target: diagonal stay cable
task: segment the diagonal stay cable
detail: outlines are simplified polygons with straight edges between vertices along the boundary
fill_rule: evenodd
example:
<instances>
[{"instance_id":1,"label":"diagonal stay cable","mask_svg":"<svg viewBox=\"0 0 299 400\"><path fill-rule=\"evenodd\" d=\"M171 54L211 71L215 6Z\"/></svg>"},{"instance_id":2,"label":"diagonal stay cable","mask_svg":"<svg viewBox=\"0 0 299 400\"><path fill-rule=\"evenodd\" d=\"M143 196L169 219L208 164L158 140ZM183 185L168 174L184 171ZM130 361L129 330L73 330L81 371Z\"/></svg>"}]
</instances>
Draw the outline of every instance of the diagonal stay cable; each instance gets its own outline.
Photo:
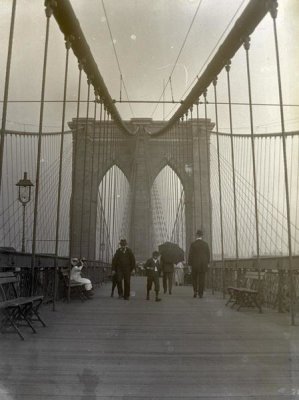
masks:
<instances>
[{"instance_id":1,"label":"diagonal stay cable","mask_svg":"<svg viewBox=\"0 0 299 400\"><path fill-rule=\"evenodd\" d=\"M258 190L257 192L259 196L260 199L259 202L265 209L266 207L265 203L273 209L271 210L273 210L271 215L274 217L273 211L276 211L277 214L281 216L285 221L286 217L286 216L265 196L262 192ZM240 182L243 180L243 184L245 184L249 186L251 185L247 178L241 174L237 169L236 171L236 175L238 175L238 178ZM226 163L227 168L231 168L231 163L226 158L221 155L220 156L221 160L223 163L224 168ZM295 223L291 223L293 229L297 230L299 229L296 225ZM277 217L273 218L278 222L278 224L282 226ZM261 200L265 200L263 204ZM286 228L287 227L283 228L286 229Z\"/></svg>"},{"instance_id":2,"label":"diagonal stay cable","mask_svg":"<svg viewBox=\"0 0 299 400\"><path fill-rule=\"evenodd\" d=\"M172 69L167 81L163 88L163 90L155 107L151 115L152 118L157 109L159 103L165 92L166 88L168 85L169 82L171 85L171 78L174 71L177 65L177 63L180 57L187 40L190 32L192 28L194 22L198 13L200 7L203 1L204 0L200 0L189 27L182 44ZM171 86L171 91L172 89L172 84Z\"/></svg>"},{"instance_id":3,"label":"diagonal stay cable","mask_svg":"<svg viewBox=\"0 0 299 400\"><path fill-rule=\"evenodd\" d=\"M215 52L220 42L223 38L226 33L231 26L239 12L246 0L243 0L232 17L224 30L213 48L207 58L205 62L198 73L181 96L181 100L182 99L194 84L202 72L203 70L207 65L212 56ZM176 106L174 106L168 113L165 118L166 118L172 113Z\"/></svg>"},{"instance_id":4,"label":"diagonal stay cable","mask_svg":"<svg viewBox=\"0 0 299 400\"><path fill-rule=\"evenodd\" d=\"M273 211L271 213L262 200L268 203L268 205L272 207L272 210L276 210L276 209L273 205L262 193L258 191L259 197L258 201L260 206L264 209L269 211L272 218L282 229L285 233L287 231L286 227L282 223L282 221L277 218L278 217L274 215ZM246 198L246 192L242 188L246 187L252 188L252 184L241 174L237 172L237 178L238 176L237 182L238 192L239 196L244 195L243 200L248 204L248 195ZM273 242L272 238L269 234L269 229L265 231L264 225L271 227L272 222L266 219L263 212L260 209L260 215L264 223L260 225L265 234L272 242L275 246L278 251L277 244ZM223 170L227 172L231 169L231 165L228 160L222 157L222 164ZM287 246L287 242L284 241L282 236L278 237L281 239L283 244ZM280 213L281 217L285 220L286 218L284 214ZM248 209L245 207L244 211ZM295 224L293 227L296 229ZM241 192L238 190L241 189ZM252 220L251 223L252 225Z\"/></svg>"},{"instance_id":5,"label":"diagonal stay cable","mask_svg":"<svg viewBox=\"0 0 299 400\"><path fill-rule=\"evenodd\" d=\"M117 64L121 79L121 84L122 82L126 95L128 102L129 100L129 105L132 115L135 116L129 98L125 83L123 77L122 71L120 65L119 59L117 54L115 44L113 38L112 32L109 21L105 6L104 1L105 0L101 0L105 16L107 23L108 28L110 36L111 42L112 43L115 56Z\"/></svg>"}]
</instances>

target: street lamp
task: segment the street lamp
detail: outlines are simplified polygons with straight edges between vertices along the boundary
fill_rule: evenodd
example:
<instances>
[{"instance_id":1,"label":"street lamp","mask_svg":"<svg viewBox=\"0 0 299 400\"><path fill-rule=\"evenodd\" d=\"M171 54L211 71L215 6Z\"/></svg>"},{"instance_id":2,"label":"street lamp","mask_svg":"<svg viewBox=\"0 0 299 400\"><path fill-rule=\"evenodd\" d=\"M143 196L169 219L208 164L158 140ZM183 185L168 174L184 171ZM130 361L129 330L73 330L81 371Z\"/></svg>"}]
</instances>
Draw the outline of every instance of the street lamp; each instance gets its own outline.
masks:
<instances>
[{"instance_id":1,"label":"street lamp","mask_svg":"<svg viewBox=\"0 0 299 400\"><path fill-rule=\"evenodd\" d=\"M32 182L27 178L27 172L24 172L24 176L23 179L20 179L16 186L18 186L18 199L22 205L23 207L23 222L22 243L22 252L25 252L25 208L28 202L30 201L31 197L31 187L34 186Z\"/></svg>"}]
</instances>

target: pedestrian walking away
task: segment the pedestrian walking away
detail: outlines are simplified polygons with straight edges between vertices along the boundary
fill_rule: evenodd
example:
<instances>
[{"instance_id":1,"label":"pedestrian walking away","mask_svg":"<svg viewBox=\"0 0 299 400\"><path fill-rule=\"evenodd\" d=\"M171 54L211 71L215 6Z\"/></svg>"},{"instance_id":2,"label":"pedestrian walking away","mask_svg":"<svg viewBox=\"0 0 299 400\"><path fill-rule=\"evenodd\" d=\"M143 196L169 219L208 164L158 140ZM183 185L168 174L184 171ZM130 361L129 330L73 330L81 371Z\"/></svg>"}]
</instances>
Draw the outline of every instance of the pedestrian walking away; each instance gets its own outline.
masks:
<instances>
[{"instance_id":1,"label":"pedestrian walking away","mask_svg":"<svg viewBox=\"0 0 299 400\"><path fill-rule=\"evenodd\" d=\"M191 245L189 251L188 259L188 263L191 267L192 281L194 294L193 297L196 298L197 296L202 299L203 295L205 286L205 276L208 269L208 265L210 261L210 251L208 243L203 240L203 233L201 229L196 232L196 239Z\"/></svg>"},{"instance_id":2,"label":"pedestrian walking away","mask_svg":"<svg viewBox=\"0 0 299 400\"><path fill-rule=\"evenodd\" d=\"M147 278L147 295L146 299L150 301L150 292L152 288L153 283L154 283L155 297L155 301L157 302L162 300L159 298L159 294L160 286L159 279L161 271L161 268L159 260L159 252L155 250L152 254L152 258L148 259L145 264L144 267L146 272Z\"/></svg>"},{"instance_id":3,"label":"pedestrian walking away","mask_svg":"<svg viewBox=\"0 0 299 400\"><path fill-rule=\"evenodd\" d=\"M167 260L162 255L160 259L162 271L163 271L163 284L164 294L166 294L168 289L168 292L171 296L172 292L173 281L174 269L174 263Z\"/></svg>"},{"instance_id":4,"label":"pedestrian walking away","mask_svg":"<svg viewBox=\"0 0 299 400\"><path fill-rule=\"evenodd\" d=\"M120 247L116 251L113 257L112 262L112 271L116 272L119 291L122 286L122 282L124 279L124 289L123 298L128 301L130 297L130 285L131 273L136 267L135 257L131 249L127 247L127 243L126 239L120 239Z\"/></svg>"}]
</instances>

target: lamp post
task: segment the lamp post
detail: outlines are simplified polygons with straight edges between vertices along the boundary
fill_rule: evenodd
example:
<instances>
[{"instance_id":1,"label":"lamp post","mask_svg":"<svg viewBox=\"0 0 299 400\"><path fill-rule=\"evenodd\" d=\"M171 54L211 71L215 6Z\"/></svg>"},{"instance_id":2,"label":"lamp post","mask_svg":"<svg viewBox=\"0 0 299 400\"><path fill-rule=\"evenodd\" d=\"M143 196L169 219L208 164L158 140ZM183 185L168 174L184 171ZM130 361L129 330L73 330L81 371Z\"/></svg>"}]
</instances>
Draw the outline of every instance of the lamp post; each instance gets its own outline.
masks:
<instances>
[{"instance_id":1,"label":"lamp post","mask_svg":"<svg viewBox=\"0 0 299 400\"><path fill-rule=\"evenodd\" d=\"M27 178L27 172L24 172L24 176L23 179L20 179L16 186L18 186L18 199L22 205L23 207L23 222L22 243L22 250L21 250L24 254L25 250L25 209L28 202L30 201L31 197L31 187L34 186L32 182Z\"/></svg>"}]
</instances>

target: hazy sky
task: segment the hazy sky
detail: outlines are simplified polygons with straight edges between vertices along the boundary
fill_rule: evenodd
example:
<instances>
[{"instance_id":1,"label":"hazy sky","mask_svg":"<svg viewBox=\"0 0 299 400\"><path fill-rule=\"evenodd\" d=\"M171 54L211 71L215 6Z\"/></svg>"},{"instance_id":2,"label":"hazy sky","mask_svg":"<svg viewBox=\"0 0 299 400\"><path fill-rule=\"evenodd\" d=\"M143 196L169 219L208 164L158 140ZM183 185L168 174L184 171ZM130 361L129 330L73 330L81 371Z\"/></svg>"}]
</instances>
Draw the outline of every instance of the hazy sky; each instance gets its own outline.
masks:
<instances>
[{"instance_id":1,"label":"hazy sky","mask_svg":"<svg viewBox=\"0 0 299 400\"><path fill-rule=\"evenodd\" d=\"M165 100L180 100L186 97L209 57L218 40L227 28L234 14L241 11L247 4L247 0L104 0L106 18L102 0L72 0L71 2L112 98L119 99L120 85L120 75L108 28L109 24L129 100L157 100L162 96L163 85L168 79L181 49L181 53L172 75L172 96L169 85L165 92ZM45 29L44 0L17 0L17 9L9 96L10 100L40 100L40 95ZM279 5L278 26L283 82L284 104L299 104L298 52L299 23L299 0L280 0ZM278 103L272 28L272 19L268 15L252 36L251 64L254 102ZM48 100L62 100L63 86L65 56L64 39L53 17L51 22L46 94ZM39 103L10 103L7 117L7 129L37 131L39 116ZM2 100L12 0L0 0L0 94ZM245 62L245 52L242 48L233 60L231 76L233 101L248 101ZM153 104L131 105L131 110L128 104L116 104L123 119L135 117L170 118L174 106L159 106L156 110ZM256 107L254 117L257 132L279 131L279 108L269 107ZM61 104L46 105L44 121L45 130L59 130L61 126ZM71 55L67 98L74 101L77 96L78 70L76 58ZM248 107L234 107L235 131L244 132L249 128ZM285 107L287 130L297 130L299 124L298 107ZM227 101L225 73L219 77L219 101ZM228 130L227 107L220 107L220 130ZM67 121L75 116L75 104L69 104L67 108ZM183 49L183 42L196 12L196 16ZM86 99L86 80L84 80L82 97ZM209 111L212 120L214 113L212 105ZM126 94L123 88L121 97L126 100ZM208 94L209 101L213 101L212 92ZM85 116L83 106L81 116Z\"/></svg>"}]
</instances>

